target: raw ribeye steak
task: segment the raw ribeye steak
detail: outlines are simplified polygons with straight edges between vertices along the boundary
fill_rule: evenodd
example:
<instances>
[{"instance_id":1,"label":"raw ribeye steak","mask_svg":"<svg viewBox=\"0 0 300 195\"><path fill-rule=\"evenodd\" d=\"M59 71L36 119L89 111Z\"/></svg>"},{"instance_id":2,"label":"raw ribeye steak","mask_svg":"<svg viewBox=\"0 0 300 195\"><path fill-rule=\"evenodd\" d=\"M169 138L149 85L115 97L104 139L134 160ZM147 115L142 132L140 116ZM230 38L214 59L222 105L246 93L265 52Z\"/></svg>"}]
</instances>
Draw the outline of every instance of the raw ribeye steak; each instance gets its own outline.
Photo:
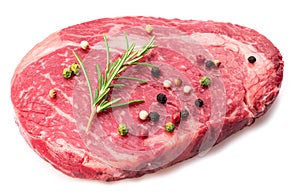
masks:
<instances>
[{"instance_id":1,"label":"raw ribeye steak","mask_svg":"<svg viewBox=\"0 0 300 195\"><path fill-rule=\"evenodd\" d=\"M101 19L72 26L52 34L33 48L22 60L16 69L11 82L11 98L16 114L16 120L22 134L33 150L57 169L73 177L110 181L136 177L159 170L199 154L205 154L210 148L244 127L250 125L267 111L278 95L283 75L283 65L282 57L277 48L264 36L251 29L228 23L144 17L122 17ZM105 69L124 56L128 48L132 43L136 44L132 54L150 41L154 37L154 48L137 60L138 65L123 65L124 69L116 75L109 88L109 92L101 98L109 102L119 97L119 101L95 115L91 123L87 125L93 109L87 80L83 71L88 75L93 97L100 97L100 93L96 94L95 89L100 86L97 74L110 76ZM75 68L80 67L78 75L72 74L70 78L65 78L74 64ZM109 59L107 64L107 42L109 50ZM125 103L133 100L143 100L140 102ZM124 106L114 107L123 102ZM101 106L99 102L94 108Z\"/></svg>"}]
</instances>

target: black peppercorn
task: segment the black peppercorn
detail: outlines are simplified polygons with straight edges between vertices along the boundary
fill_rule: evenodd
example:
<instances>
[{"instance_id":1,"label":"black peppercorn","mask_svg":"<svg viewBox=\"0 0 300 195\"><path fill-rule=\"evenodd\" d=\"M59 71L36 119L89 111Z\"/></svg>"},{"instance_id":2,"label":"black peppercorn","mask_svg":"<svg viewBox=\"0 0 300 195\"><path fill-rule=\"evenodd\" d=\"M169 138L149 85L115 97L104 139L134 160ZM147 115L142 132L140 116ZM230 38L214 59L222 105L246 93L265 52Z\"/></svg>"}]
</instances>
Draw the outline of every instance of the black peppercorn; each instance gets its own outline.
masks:
<instances>
[{"instance_id":1,"label":"black peppercorn","mask_svg":"<svg viewBox=\"0 0 300 195\"><path fill-rule=\"evenodd\" d=\"M248 58L248 62L253 64L254 63L256 62L256 58L253 56L249 56Z\"/></svg>"},{"instance_id":2,"label":"black peppercorn","mask_svg":"<svg viewBox=\"0 0 300 195\"><path fill-rule=\"evenodd\" d=\"M161 73L159 68L155 67L154 66L151 70L151 72L152 76L156 77L156 78L160 76Z\"/></svg>"},{"instance_id":3,"label":"black peppercorn","mask_svg":"<svg viewBox=\"0 0 300 195\"><path fill-rule=\"evenodd\" d=\"M208 68L210 68L216 65L215 64L213 61L209 60L207 62L206 60L205 66Z\"/></svg>"},{"instance_id":4,"label":"black peppercorn","mask_svg":"<svg viewBox=\"0 0 300 195\"><path fill-rule=\"evenodd\" d=\"M186 119L189 115L189 114L188 110L184 109L180 111L180 118L182 119Z\"/></svg>"},{"instance_id":5,"label":"black peppercorn","mask_svg":"<svg viewBox=\"0 0 300 195\"><path fill-rule=\"evenodd\" d=\"M165 94L159 93L157 96L157 101L162 104L165 104L167 102L167 98Z\"/></svg>"},{"instance_id":6,"label":"black peppercorn","mask_svg":"<svg viewBox=\"0 0 300 195\"><path fill-rule=\"evenodd\" d=\"M198 107L202 107L204 104L203 100L199 99L198 99L195 101L195 105Z\"/></svg>"},{"instance_id":7,"label":"black peppercorn","mask_svg":"<svg viewBox=\"0 0 300 195\"><path fill-rule=\"evenodd\" d=\"M150 112L148 116L150 120L150 121L155 122L157 122L159 120L160 116L157 112Z\"/></svg>"}]
</instances>

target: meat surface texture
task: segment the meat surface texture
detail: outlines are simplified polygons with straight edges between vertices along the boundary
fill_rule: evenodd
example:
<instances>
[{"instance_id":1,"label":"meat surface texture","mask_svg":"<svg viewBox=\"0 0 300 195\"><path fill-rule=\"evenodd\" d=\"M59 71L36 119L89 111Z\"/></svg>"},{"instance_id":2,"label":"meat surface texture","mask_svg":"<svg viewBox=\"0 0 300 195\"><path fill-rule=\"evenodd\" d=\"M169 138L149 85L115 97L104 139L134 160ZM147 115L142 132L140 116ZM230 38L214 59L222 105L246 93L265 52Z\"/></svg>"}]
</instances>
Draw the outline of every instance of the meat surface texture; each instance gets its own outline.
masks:
<instances>
[{"instance_id":1,"label":"meat surface texture","mask_svg":"<svg viewBox=\"0 0 300 195\"><path fill-rule=\"evenodd\" d=\"M22 60L16 69L11 82L11 97L16 115L16 120L22 135L35 152L57 169L70 176L106 181L111 181L142 176L147 173L152 173L199 154L204 154L212 147L234 133L251 124L266 112L278 95L283 75L283 61L278 49L265 37L252 29L228 23L146 17L121 17L100 19L72 26L52 34L33 48ZM148 80L145 84L121 79L115 82L124 84L123 88L116 88L109 94L110 98L122 97L124 101L134 99L142 99L146 102L112 109L98 114L95 118L89 133L84 132L90 113L90 100L86 82L82 73L69 79L62 78L62 70L77 61L73 54L73 50L82 58L91 79L92 87L97 85L96 63L103 71L106 65L106 53L103 34L107 35L112 60L121 55L126 49L126 43L123 35L125 31L131 44L135 42L138 49L155 35L155 47L143 60L159 67L162 75L156 77L151 74L151 66L131 66L122 75ZM189 111L189 116L176 125L173 133L164 131L164 125L172 120L172 116L184 109ZM159 113L160 117L157 122L139 120L139 112L142 110ZM126 123L130 133L126 136L119 135L117 130L120 123ZM156 97L160 92L167 96L167 104L158 104ZM207 87L201 86L200 79L204 76L211 78L211 84ZM216 60L222 63L211 68L205 63ZM87 41L90 46L86 51L80 47L81 41ZM171 80L171 89L163 86L164 80ZM56 98L49 97L49 92L53 88L56 92ZM148 33L145 29L145 25L152 25L153 31ZM187 94L182 89L188 85L192 90ZM175 85L174 79L178 78L182 81L182 85ZM194 102L199 98L204 102L201 107ZM248 60L251 55L257 60L252 64ZM146 130L147 136L141 136Z\"/></svg>"}]
</instances>

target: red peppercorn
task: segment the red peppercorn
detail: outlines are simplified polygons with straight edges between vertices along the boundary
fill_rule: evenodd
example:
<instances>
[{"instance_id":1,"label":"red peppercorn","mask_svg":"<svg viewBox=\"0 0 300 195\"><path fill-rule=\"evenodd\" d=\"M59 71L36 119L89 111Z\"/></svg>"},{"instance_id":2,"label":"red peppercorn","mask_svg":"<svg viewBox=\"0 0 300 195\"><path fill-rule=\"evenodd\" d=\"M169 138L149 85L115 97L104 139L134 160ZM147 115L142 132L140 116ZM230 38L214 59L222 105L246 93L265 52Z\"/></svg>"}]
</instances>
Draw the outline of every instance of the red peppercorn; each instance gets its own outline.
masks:
<instances>
[{"instance_id":1,"label":"red peppercorn","mask_svg":"<svg viewBox=\"0 0 300 195\"><path fill-rule=\"evenodd\" d=\"M143 129L139 132L141 133L139 134L142 139L146 139L149 135L149 131L147 129Z\"/></svg>"},{"instance_id":2,"label":"red peppercorn","mask_svg":"<svg viewBox=\"0 0 300 195\"><path fill-rule=\"evenodd\" d=\"M180 118L180 113L174 113L172 116L172 122L175 124L180 122L181 116Z\"/></svg>"}]
</instances>

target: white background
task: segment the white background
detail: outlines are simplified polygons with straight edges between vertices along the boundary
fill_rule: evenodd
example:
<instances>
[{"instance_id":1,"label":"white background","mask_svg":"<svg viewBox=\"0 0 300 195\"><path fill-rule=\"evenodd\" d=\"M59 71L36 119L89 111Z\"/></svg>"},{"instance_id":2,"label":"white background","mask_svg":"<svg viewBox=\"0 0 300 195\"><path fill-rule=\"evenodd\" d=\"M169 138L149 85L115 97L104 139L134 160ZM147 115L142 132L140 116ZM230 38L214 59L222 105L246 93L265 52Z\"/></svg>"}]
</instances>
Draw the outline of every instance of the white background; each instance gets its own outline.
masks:
<instances>
[{"instance_id":1,"label":"white background","mask_svg":"<svg viewBox=\"0 0 300 195\"><path fill-rule=\"evenodd\" d=\"M0 111L1 115L0 142L0 194L98 194L170 194L174 193L205 194L228 194L232 195L241 194L300 194L299 182L300 178L300 130L298 121L300 121L299 110L300 98L299 94L300 82L299 20L300 16L297 1L264 1L260 0L242 1L217 1L213 0L199 1L184 0L168 2L161 0L116 1L112 0L100 1L81 0L65 1L61 0L37 1L29 0L23 1L9 0L0 2L0 40L0 69ZM235 23L255 29L266 36L280 49L285 61L284 79L280 94L270 111L253 125L228 139L213 149L203 158L198 157L159 172L136 179L129 179L112 183L106 183L72 178L61 173L48 164L32 151L21 136L14 122L14 113L10 98L10 83L14 70L24 55L37 43L41 41L51 33L67 26L103 17L114 17L128 15L159 16L169 18L212 20Z\"/></svg>"}]
</instances>

